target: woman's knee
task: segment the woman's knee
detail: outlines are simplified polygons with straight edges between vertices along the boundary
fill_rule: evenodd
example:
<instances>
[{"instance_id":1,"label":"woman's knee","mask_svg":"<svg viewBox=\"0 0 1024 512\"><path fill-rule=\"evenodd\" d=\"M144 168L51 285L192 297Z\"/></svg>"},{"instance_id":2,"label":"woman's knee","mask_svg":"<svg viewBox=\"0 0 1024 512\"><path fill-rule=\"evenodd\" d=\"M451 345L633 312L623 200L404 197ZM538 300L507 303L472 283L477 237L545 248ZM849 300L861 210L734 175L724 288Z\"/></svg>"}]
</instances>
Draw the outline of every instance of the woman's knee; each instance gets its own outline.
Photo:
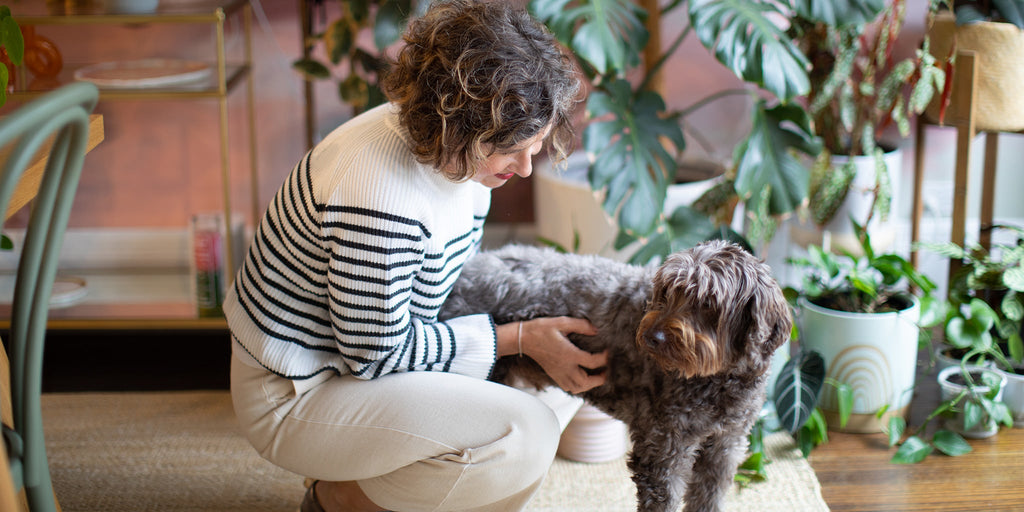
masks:
<instances>
[{"instance_id":1,"label":"woman's knee","mask_svg":"<svg viewBox=\"0 0 1024 512\"><path fill-rule=\"evenodd\" d=\"M557 449L561 431L557 417L549 407L530 396L523 405L514 409L516 413L510 415L505 436L497 444L495 454L503 460L493 466L486 464L480 466L486 469L495 469L505 478L512 476L506 468L515 468L514 477L506 482L516 491L532 484L537 480L543 478L555 456Z\"/></svg>"}]
</instances>

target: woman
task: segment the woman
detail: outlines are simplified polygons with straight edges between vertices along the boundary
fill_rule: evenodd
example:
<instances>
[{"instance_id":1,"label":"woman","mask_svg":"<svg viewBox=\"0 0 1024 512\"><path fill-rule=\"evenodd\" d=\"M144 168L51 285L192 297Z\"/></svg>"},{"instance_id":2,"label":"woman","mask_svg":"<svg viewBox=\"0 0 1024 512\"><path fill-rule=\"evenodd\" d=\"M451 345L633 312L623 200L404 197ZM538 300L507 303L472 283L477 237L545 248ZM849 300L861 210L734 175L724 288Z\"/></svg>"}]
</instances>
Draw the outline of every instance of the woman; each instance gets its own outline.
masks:
<instances>
[{"instance_id":1,"label":"woman","mask_svg":"<svg viewBox=\"0 0 1024 512\"><path fill-rule=\"evenodd\" d=\"M498 326L488 314L437 321L437 313L465 261L477 251L491 191L515 175L530 176L532 159L550 138L558 157L563 158L572 136L570 117L580 83L549 33L522 11L499 1L456 0L437 4L409 26L404 45L383 84L390 101L339 126L298 163L270 205L226 301L225 311L233 337L232 392L235 409L246 435L262 456L279 466L314 480L302 504L302 511L375 510L520 510L537 490L553 458L560 432L580 403L562 392L533 395L486 380L497 357L523 354L536 360L566 392L580 392L604 383L604 376L586 372L606 365L607 355L581 352L565 338L568 333L595 334L594 326L582 319L545 318Z\"/></svg>"}]
</instances>

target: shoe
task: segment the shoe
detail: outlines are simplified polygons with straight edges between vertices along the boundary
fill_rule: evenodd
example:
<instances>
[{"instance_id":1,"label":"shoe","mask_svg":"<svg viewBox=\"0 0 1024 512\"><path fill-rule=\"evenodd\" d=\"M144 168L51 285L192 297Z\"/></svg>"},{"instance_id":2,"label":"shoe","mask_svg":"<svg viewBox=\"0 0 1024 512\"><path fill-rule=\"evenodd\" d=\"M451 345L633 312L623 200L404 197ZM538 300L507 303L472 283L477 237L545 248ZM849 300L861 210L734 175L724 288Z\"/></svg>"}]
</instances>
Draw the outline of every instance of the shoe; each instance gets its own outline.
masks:
<instances>
[{"instance_id":1,"label":"shoe","mask_svg":"<svg viewBox=\"0 0 1024 512\"><path fill-rule=\"evenodd\" d=\"M317 480L313 480L307 488L307 489L300 507L299 512L325 512L323 508L320 504L315 491Z\"/></svg>"}]
</instances>

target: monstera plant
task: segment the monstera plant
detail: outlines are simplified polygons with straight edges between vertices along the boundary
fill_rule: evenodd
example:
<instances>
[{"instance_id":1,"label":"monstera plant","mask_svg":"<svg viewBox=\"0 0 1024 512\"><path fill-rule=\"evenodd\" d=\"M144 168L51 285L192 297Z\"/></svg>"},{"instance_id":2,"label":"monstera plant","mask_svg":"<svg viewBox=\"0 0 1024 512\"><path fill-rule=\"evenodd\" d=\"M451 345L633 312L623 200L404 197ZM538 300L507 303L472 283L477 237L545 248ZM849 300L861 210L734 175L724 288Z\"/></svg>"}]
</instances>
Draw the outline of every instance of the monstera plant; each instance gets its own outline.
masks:
<instances>
[{"instance_id":1,"label":"monstera plant","mask_svg":"<svg viewBox=\"0 0 1024 512\"><path fill-rule=\"evenodd\" d=\"M737 166L729 181L746 203L748 210L782 215L795 209L806 197L807 172L791 152L816 154L817 149L807 113L792 100L808 90L807 61L783 30L770 21L771 13L778 12L775 4L749 1L711 1L671 2L659 8L659 17L679 8L688 8L690 23L679 31L664 52L649 52L646 63L640 58L651 34L646 24L648 13L631 0L533 0L529 7L573 53L592 86L586 105L588 123L583 131L583 147L590 161L589 176L591 188L602 193L604 210L615 219L620 230L616 249L640 240L641 248L632 257L639 262L682 248L704 238L736 235L712 225L708 214L683 206L672 212L664 212L665 197L687 145L681 125L686 111L670 111L660 93L651 87L652 78L662 71L666 60L696 28L701 41L713 42L719 59L731 65L741 77L764 88L776 101L759 103L754 115L754 130L737 151ZM734 48L743 48L742 53L731 53Z\"/></svg>"},{"instance_id":2,"label":"monstera plant","mask_svg":"<svg viewBox=\"0 0 1024 512\"><path fill-rule=\"evenodd\" d=\"M891 57L895 38L902 26L903 0L845 0L836 2L739 0L678 0L660 6L658 13L648 13L630 0L532 0L529 8L570 48L593 87L585 103L588 121L582 140L590 162L589 178L592 189L603 193L603 208L617 220L620 231L616 249L640 241L642 247L632 258L640 262L674 251L704 237L729 236L729 231L712 226L711 219L730 219L734 205L741 201L749 220L744 236L757 243L771 238L776 220L790 214L808 202L812 185L839 198L850 182L831 179L849 174L827 168L812 179L809 163L821 153L824 141L832 153L843 146L856 152L875 154L874 134L892 123L905 131L908 117L920 111L943 81L942 70L925 50L897 63ZM680 125L692 109L669 110L659 92L651 88L652 79L691 33L721 62L751 87L736 92L754 97L750 132L735 149L727 179L692 205L664 212L665 196L688 144ZM641 51L649 42L648 14L659 18L678 8L685 8L690 23L681 28L664 51L646 52L646 62L640 59ZM710 97L723 96L723 91L710 91Z\"/></svg>"}]
</instances>

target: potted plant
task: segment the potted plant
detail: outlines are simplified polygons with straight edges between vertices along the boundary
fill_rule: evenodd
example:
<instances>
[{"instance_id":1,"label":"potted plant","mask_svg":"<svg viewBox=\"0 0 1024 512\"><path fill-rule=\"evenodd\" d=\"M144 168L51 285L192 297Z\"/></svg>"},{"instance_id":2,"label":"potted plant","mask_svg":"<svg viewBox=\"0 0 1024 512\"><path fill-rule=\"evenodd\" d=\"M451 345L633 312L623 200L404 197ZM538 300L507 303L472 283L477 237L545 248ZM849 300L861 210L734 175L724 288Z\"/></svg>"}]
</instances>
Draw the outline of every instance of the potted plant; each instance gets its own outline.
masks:
<instances>
[{"instance_id":1,"label":"potted plant","mask_svg":"<svg viewBox=\"0 0 1024 512\"><path fill-rule=\"evenodd\" d=\"M669 111L660 95L649 86L668 58L691 31L721 61L755 89L740 92L755 96L751 132L736 148L725 179L694 205L704 217L729 220L734 205L741 201L749 222L744 234L757 243L771 237L776 219L791 213L808 201L809 188L813 186L812 205L841 198L849 188L852 164L836 168L821 164L813 178L806 164L820 153L822 139L834 144L829 153L850 152L870 155L874 167L884 161L873 137L891 123L907 134L908 117L921 111L943 80L943 70L926 51L896 63L889 60L903 21L904 1L862 0L827 6L811 2L778 3L729 0L695 0L669 3L655 18L686 4L690 22L665 50L646 62L640 78L629 81L623 78L640 63L638 56L650 33L641 21L643 12L632 2L621 0L592 0L575 3L534 0L530 7L573 51L594 88L586 100L589 123L583 133L583 145L588 154L590 187L601 194L604 211L615 220L620 232L615 244L618 249L639 241L643 248L634 255L636 262L677 249L681 239L718 234L684 207L665 212L665 191L687 142L678 126L687 110ZM872 211L886 213L890 196L886 175L872 181ZM788 28L774 24L777 19L791 20ZM854 119L834 115L839 112L857 113Z\"/></svg>"},{"instance_id":2,"label":"potted plant","mask_svg":"<svg viewBox=\"0 0 1024 512\"><path fill-rule=\"evenodd\" d=\"M1007 378L1004 400L1010 408L1015 427L1024 427L1024 343L1021 338L1022 320L1024 316L1024 228L1006 225L994 225L989 230L998 237L1008 235L1010 241L994 243L989 249L975 243L964 247L954 243L921 243L921 247L962 263L960 267L953 275L949 286L948 299L950 305L945 323L945 342L937 352L952 352L953 361L968 364L988 364Z\"/></svg>"},{"instance_id":3,"label":"potted plant","mask_svg":"<svg viewBox=\"0 0 1024 512\"><path fill-rule=\"evenodd\" d=\"M853 228L860 242L859 253L835 254L815 245L808 246L806 257L789 258L789 262L804 273L800 290L789 287L787 293L796 300L801 349L815 351L822 356L826 369L826 380L837 384L823 389L818 403L830 427L852 432L880 432L892 417L906 417L915 380L917 355L921 340L929 339L928 328L941 321L940 304L931 295L936 285L901 256L893 253L880 254L873 251L870 236L862 226L853 221ZM841 386L845 386L852 398L849 421L839 422Z\"/></svg>"},{"instance_id":4,"label":"potted plant","mask_svg":"<svg viewBox=\"0 0 1024 512\"><path fill-rule=\"evenodd\" d=\"M948 367L939 372L940 402L919 427L908 432L903 418L891 418L888 430L889 446L899 446L891 459L893 463L908 464L921 462L936 450L948 456L958 456L971 452L972 448L964 437L979 439L995 435L1001 425L1011 425L1011 420L1008 408L1001 400L1006 377L990 369L976 366L961 365ZM942 421L936 430L930 432L928 424L937 419Z\"/></svg>"},{"instance_id":5,"label":"potted plant","mask_svg":"<svg viewBox=\"0 0 1024 512\"><path fill-rule=\"evenodd\" d=\"M846 220L852 216L871 232L876 248L891 245L895 230L887 221L893 196L897 196L902 154L897 142L883 138L888 128L894 127L899 138L908 137L911 117L922 112L944 82L944 71L928 51L929 42L926 37L915 54L896 60L895 54L904 22L906 6L903 0L887 2L877 18L866 24L846 26L837 30L820 21L797 18L790 30L812 63L810 92L806 95L816 134L822 138L823 148L811 170L806 211L791 231L792 239L803 246L809 243L856 251L859 243Z\"/></svg>"},{"instance_id":6,"label":"potted plant","mask_svg":"<svg viewBox=\"0 0 1024 512\"><path fill-rule=\"evenodd\" d=\"M333 80L338 82L338 95L342 102L351 105L355 114L381 104L386 99L379 86L380 73L386 67L385 50L400 38L409 20L423 2L412 0L360 0L337 2L341 9L340 14L329 23L323 32L311 34L309 40L303 41L304 54L291 65L309 80ZM317 56L312 52L317 46L322 46L323 56ZM373 37L362 37L367 32Z\"/></svg>"},{"instance_id":7,"label":"potted plant","mask_svg":"<svg viewBox=\"0 0 1024 512\"><path fill-rule=\"evenodd\" d=\"M963 107L949 103L953 97L953 75L955 71L955 56L958 51L974 51L977 68L975 122L978 131L1018 131L1024 128L1024 73L1019 64L1024 58L1024 0L938 0L940 8L929 20L928 34L932 42L931 52L938 58L949 58L951 65L944 91L927 109L927 118L942 124L947 117L958 118L966 117Z\"/></svg>"}]
</instances>

